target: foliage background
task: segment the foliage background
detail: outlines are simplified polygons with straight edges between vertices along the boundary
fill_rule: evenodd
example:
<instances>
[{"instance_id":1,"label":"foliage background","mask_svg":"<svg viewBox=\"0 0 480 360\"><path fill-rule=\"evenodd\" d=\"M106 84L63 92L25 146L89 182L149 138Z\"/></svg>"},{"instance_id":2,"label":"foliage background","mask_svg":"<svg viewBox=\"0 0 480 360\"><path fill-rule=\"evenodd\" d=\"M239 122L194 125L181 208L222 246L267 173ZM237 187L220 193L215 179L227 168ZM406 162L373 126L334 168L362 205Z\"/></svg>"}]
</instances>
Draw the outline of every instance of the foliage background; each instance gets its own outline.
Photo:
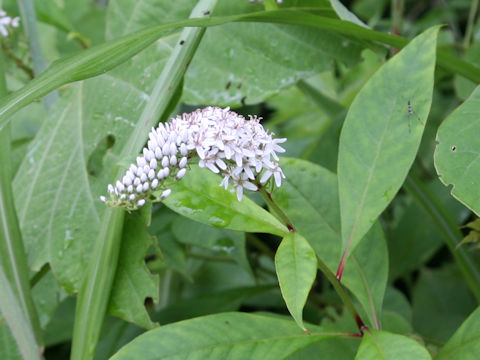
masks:
<instances>
[{"instance_id":1,"label":"foliage background","mask_svg":"<svg viewBox=\"0 0 480 360\"><path fill-rule=\"evenodd\" d=\"M284 186L272 195L299 233L288 237L278 219L260 209L267 206L259 194L253 194L237 207L234 195L220 191L217 177L194 168L175 189L171 199L148 210L126 216L116 275L95 359L107 359L128 343L114 358L148 358L146 352L183 350L200 358L352 358L474 358L477 349L479 288L477 239L479 206L478 173L478 96L475 90L480 70L470 66L478 63L478 1L381 1L359 0L350 2L285 0L279 8L294 8L319 17L317 27L310 26L308 16L274 15L261 22L230 23L208 28L183 78L183 90L173 110L162 119L206 105L231 106L237 113L262 115L266 127L288 140L282 165L287 176ZM46 359L67 358L71 349L76 300L90 262L105 209L99 198L123 161L122 153L149 102L158 78L183 35L181 27L169 30L138 54L125 55L125 62L108 67L99 60L91 71L105 74L87 79L88 67L75 70L50 99L33 102L10 116L12 185L18 220L21 229ZM38 1L34 1L40 45L46 64L140 30L186 19L197 1L187 0ZM355 238L342 280L360 317L369 329L362 339L353 335L360 331L343 301L321 272L311 281L311 260L299 262L307 272L295 280L282 280L292 274L292 265L275 256L282 237L287 261L298 252L315 255L334 273L349 240L347 224L356 207L345 200L363 191L361 170L348 154L369 158L372 143L385 118L393 119L385 128L390 138L378 154L386 159L371 191L387 186L366 208L363 232ZM31 84L31 73L19 67L34 68L25 30L18 30L2 41L5 75L10 92ZM219 211L226 222L240 215L236 230L212 221L209 212L196 218L183 209L193 195L211 207L225 200ZM275 4L218 0L213 17L255 13ZM22 358L6 321L0 324L0 359ZM396 51L408 42L386 36L389 32L410 39L423 33L407 52ZM327 29L327 19L345 19L365 28L365 32L339 21ZM16 1L2 1L9 14L20 14ZM288 315L289 311L302 327L302 308L305 325L313 334L306 336ZM308 302L290 303L296 294L308 295ZM246 333L257 347L234 345L245 340ZM197 350L210 343L212 353ZM59 62L57 69L67 69L68 62ZM0 104L4 110L9 98L3 97ZM455 184L452 195L444 184ZM297 25L284 24L294 18ZM430 27L446 23L440 30ZM286 335L283 341L271 340Z\"/></svg>"}]
</instances>

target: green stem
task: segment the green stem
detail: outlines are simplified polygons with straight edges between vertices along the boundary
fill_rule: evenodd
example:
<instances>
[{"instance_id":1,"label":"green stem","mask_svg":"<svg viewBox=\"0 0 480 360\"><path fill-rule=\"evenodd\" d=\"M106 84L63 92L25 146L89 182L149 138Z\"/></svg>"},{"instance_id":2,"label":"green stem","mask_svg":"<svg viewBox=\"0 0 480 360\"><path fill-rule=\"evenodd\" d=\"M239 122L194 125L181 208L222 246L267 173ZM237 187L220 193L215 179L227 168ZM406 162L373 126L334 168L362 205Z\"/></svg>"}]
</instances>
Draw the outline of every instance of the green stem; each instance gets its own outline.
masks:
<instances>
[{"instance_id":1,"label":"green stem","mask_svg":"<svg viewBox=\"0 0 480 360\"><path fill-rule=\"evenodd\" d=\"M407 190L437 225L442 234L444 240L449 249L456 261L466 281L477 300L480 304L480 273L472 259L462 246L457 248L463 237L456 222L443 205L420 181L411 175L409 175L404 184L405 189Z\"/></svg>"},{"instance_id":2,"label":"green stem","mask_svg":"<svg viewBox=\"0 0 480 360\"><path fill-rule=\"evenodd\" d=\"M47 274L51 271L50 265L49 263L45 263L42 267L30 280L30 287L33 288L34 288L37 283Z\"/></svg>"},{"instance_id":3,"label":"green stem","mask_svg":"<svg viewBox=\"0 0 480 360\"><path fill-rule=\"evenodd\" d=\"M274 212L280 219L289 230L293 232L294 230L292 223L288 218L287 216L283 211L273 200L270 193L262 186L258 184L260 194L261 194L267 204Z\"/></svg>"},{"instance_id":4,"label":"green stem","mask_svg":"<svg viewBox=\"0 0 480 360\"><path fill-rule=\"evenodd\" d=\"M115 275L120 247L122 230L125 213L123 209L115 208L107 208L101 224L96 243L89 266L87 270L78 296L72 345L71 360L85 360L93 358L98 341ZM173 50L169 59L156 83L149 100L140 117L138 124L123 149L120 158L125 159L139 152L144 145L150 129L155 126L160 118L168 116L169 106L181 83L185 72L205 32L205 28L185 28L180 35L181 40ZM212 10L218 0L200 0L191 13L191 17L203 17L206 10ZM118 170L115 179L121 175Z\"/></svg>"},{"instance_id":5,"label":"green stem","mask_svg":"<svg viewBox=\"0 0 480 360\"><path fill-rule=\"evenodd\" d=\"M351 314L354 318L360 331L363 331L366 327L356 310L348 292L344 288L342 284L337 279L335 275L317 255L318 268L320 269L327 279L332 285L346 307Z\"/></svg>"},{"instance_id":6,"label":"green stem","mask_svg":"<svg viewBox=\"0 0 480 360\"><path fill-rule=\"evenodd\" d=\"M122 208L107 208L100 227L95 248L90 262L85 275L85 279L82 283L77 300L71 357L73 359L92 359L94 355L107 307L110 295L110 291L114 280L120 248L122 230L125 212Z\"/></svg>"},{"instance_id":7,"label":"green stem","mask_svg":"<svg viewBox=\"0 0 480 360\"><path fill-rule=\"evenodd\" d=\"M464 38L463 45L464 49L468 49L470 45L472 34L472 32L475 20L476 14L477 16L479 1L477 0L472 0L468 19Z\"/></svg>"},{"instance_id":8,"label":"green stem","mask_svg":"<svg viewBox=\"0 0 480 360\"><path fill-rule=\"evenodd\" d=\"M29 274L23 242L18 222L11 185L12 177L10 151L10 127L6 126L0 133L0 162L1 166L0 179L0 309L9 326L24 359L40 359L42 350L41 345L40 325L32 297L29 284ZM3 58L0 53L0 97L7 92L3 68Z\"/></svg>"},{"instance_id":9,"label":"green stem","mask_svg":"<svg viewBox=\"0 0 480 360\"><path fill-rule=\"evenodd\" d=\"M402 33L402 23L404 8L404 0L392 0L391 12L392 14L392 33L395 35L400 36Z\"/></svg>"},{"instance_id":10,"label":"green stem","mask_svg":"<svg viewBox=\"0 0 480 360\"><path fill-rule=\"evenodd\" d=\"M46 64L42 52L38 33L35 9L32 0L17 0L17 2L21 16L21 22L28 40L31 57L32 57L34 74L38 75L46 68ZM56 90L44 97L44 105L47 110L55 103L58 98L58 93Z\"/></svg>"}]
</instances>

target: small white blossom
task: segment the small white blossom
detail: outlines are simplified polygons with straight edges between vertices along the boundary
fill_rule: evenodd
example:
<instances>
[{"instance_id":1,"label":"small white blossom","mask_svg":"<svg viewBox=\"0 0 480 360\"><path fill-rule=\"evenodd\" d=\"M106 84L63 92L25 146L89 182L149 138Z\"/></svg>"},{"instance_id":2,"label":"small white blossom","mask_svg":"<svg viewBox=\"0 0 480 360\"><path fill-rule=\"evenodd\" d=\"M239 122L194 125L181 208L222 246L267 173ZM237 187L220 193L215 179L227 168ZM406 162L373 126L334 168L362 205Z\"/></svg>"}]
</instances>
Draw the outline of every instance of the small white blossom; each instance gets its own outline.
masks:
<instances>
[{"instance_id":1,"label":"small white blossom","mask_svg":"<svg viewBox=\"0 0 480 360\"><path fill-rule=\"evenodd\" d=\"M186 173L186 168L184 168L180 170L179 171L176 176L178 180L179 179L180 179L184 177Z\"/></svg>"},{"instance_id":2,"label":"small white blossom","mask_svg":"<svg viewBox=\"0 0 480 360\"><path fill-rule=\"evenodd\" d=\"M20 21L19 17L12 18L6 15L8 14L2 9L0 9L0 34L5 37L7 37L9 33L7 28L8 26L13 27L15 28L19 26L19 21Z\"/></svg>"},{"instance_id":3,"label":"small white blossom","mask_svg":"<svg viewBox=\"0 0 480 360\"><path fill-rule=\"evenodd\" d=\"M171 189L167 189L163 191L161 195L161 198L164 199L168 197L171 193Z\"/></svg>"},{"instance_id":4,"label":"small white blossom","mask_svg":"<svg viewBox=\"0 0 480 360\"><path fill-rule=\"evenodd\" d=\"M287 139L274 139L273 134L266 131L260 123L260 119L254 116L247 119L227 108L209 107L177 116L167 123L160 123L156 129L152 127L147 145L142 151L143 156L138 156L134 164L130 165L120 181L116 181L115 186L109 184L107 188L110 198L102 197L101 200L111 206L123 206L130 210L134 210L144 205L147 199L163 200L171 194L171 189L167 188L170 182L180 180L186 175L188 162L193 158L198 158L198 165L222 176L221 186L227 189L232 185L239 201L242 201L244 189L257 191L260 183L265 183L273 177L273 183L278 187L285 176L278 163L278 154L286 151L279 145Z\"/></svg>"}]
</instances>

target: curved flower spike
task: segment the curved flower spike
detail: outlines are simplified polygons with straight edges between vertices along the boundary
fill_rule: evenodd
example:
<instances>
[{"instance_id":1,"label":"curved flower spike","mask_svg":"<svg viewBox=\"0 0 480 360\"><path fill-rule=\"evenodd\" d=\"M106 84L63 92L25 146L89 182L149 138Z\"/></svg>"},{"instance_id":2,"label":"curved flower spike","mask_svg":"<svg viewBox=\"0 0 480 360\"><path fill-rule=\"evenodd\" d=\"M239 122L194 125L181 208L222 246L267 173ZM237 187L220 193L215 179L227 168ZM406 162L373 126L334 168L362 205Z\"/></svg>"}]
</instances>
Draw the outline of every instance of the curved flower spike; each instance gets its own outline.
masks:
<instances>
[{"instance_id":1,"label":"curved flower spike","mask_svg":"<svg viewBox=\"0 0 480 360\"><path fill-rule=\"evenodd\" d=\"M169 185L173 181L177 181L184 177L187 171L187 163L194 158L199 158L198 165L224 176L220 185L228 189L230 179L233 186L232 192L236 192L238 200L241 201L244 189L256 191L260 182L265 183L272 177L276 186L280 186L284 175L279 165L277 154L285 151L279 144L285 142L285 138L273 140L273 134L265 130L256 116L250 116L248 120L228 108L208 107L177 116L167 123L160 123L156 129L152 128L147 145L142 152L143 156L138 156L135 163L131 164L121 179L116 181L115 185L109 184L107 188L109 197L100 196L100 200L111 206L122 206L132 211L144 205L146 200L152 197L159 202L171 194Z\"/></svg>"}]
</instances>

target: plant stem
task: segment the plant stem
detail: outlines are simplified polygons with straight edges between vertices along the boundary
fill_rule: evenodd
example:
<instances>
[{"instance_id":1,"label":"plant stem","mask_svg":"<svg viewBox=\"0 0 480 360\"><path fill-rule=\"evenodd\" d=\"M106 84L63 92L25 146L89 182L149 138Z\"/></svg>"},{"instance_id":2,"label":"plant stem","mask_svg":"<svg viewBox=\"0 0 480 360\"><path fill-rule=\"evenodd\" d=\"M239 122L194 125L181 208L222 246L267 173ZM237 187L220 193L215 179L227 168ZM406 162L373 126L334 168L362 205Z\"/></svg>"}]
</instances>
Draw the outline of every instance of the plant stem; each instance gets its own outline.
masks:
<instances>
[{"instance_id":1,"label":"plant stem","mask_svg":"<svg viewBox=\"0 0 480 360\"><path fill-rule=\"evenodd\" d=\"M477 0L472 0L468 18L465 34L463 44L464 49L468 49L470 45L475 18L477 14L479 1Z\"/></svg>"},{"instance_id":2,"label":"plant stem","mask_svg":"<svg viewBox=\"0 0 480 360\"><path fill-rule=\"evenodd\" d=\"M4 53L7 57L15 63L18 68L25 72L30 79L34 79L34 74L33 69L26 65L23 61L23 60L16 56L12 50L2 40L1 46Z\"/></svg>"},{"instance_id":3,"label":"plant stem","mask_svg":"<svg viewBox=\"0 0 480 360\"><path fill-rule=\"evenodd\" d=\"M15 339L21 354L26 359L40 359L42 350L41 346L40 325L32 297L29 284L29 274L23 242L18 222L11 185L12 179L10 149L10 126L0 130L0 162L1 166L0 177L0 311L6 320ZM0 53L0 97L7 92L3 68L3 58Z\"/></svg>"},{"instance_id":4,"label":"plant stem","mask_svg":"<svg viewBox=\"0 0 480 360\"><path fill-rule=\"evenodd\" d=\"M410 174L404 183L404 187L427 213L437 225L442 234L444 240L449 249L456 261L466 281L477 300L480 304L480 273L474 262L464 248L457 248L463 237L454 219L436 197L417 179Z\"/></svg>"},{"instance_id":5,"label":"plant stem","mask_svg":"<svg viewBox=\"0 0 480 360\"><path fill-rule=\"evenodd\" d=\"M402 26L402 21L404 9L404 0L392 0L391 12L392 14L392 32L394 35L401 36L402 32L401 30Z\"/></svg>"},{"instance_id":6,"label":"plant stem","mask_svg":"<svg viewBox=\"0 0 480 360\"><path fill-rule=\"evenodd\" d=\"M125 212L120 208L107 208L97 238L96 247L92 255L92 259L87 270L78 296L72 345L71 360L85 360L92 359L94 355L107 307L115 275L120 247L123 223ZM139 152L145 143L150 128L156 125L161 116L165 117L169 115L169 107L174 96L182 81L185 72L205 32L205 28L185 28L179 37L184 42L179 42L173 50L155 85L150 98L141 115L138 123L119 157L124 160ZM203 17L206 10L212 10L218 0L200 0L191 13L191 17ZM115 179L121 176L118 169Z\"/></svg>"},{"instance_id":7,"label":"plant stem","mask_svg":"<svg viewBox=\"0 0 480 360\"><path fill-rule=\"evenodd\" d=\"M295 231L291 222L283 211L273 200L270 193L265 189L262 185L258 184L259 191L263 197L268 206L271 208L289 230L290 232L294 232Z\"/></svg>"},{"instance_id":8,"label":"plant stem","mask_svg":"<svg viewBox=\"0 0 480 360\"><path fill-rule=\"evenodd\" d=\"M42 267L30 280L30 287L33 288L34 288L37 283L47 274L51 271L50 265L47 261Z\"/></svg>"},{"instance_id":9,"label":"plant stem","mask_svg":"<svg viewBox=\"0 0 480 360\"><path fill-rule=\"evenodd\" d=\"M319 269L320 269L327 279L332 285L337 293L340 297L344 304L347 308L354 318L357 325L360 331L363 331L366 327L364 323L357 312L349 295L335 275L317 255L317 260Z\"/></svg>"},{"instance_id":10,"label":"plant stem","mask_svg":"<svg viewBox=\"0 0 480 360\"><path fill-rule=\"evenodd\" d=\"M78 295L76 308L71 358L81 360L93 358L103 322L110 295L111 288L114 280L120 248L122 231L125 212L122 208L107 208L101 224L94 250Z\"/></svg>"},{"instance_id":11,"label":"plant stem","mask_svg":"<svg viewBox=\"0 0 480 360\"><path fill-rule=\"evenodd\" d=\"M32 57L34 74L38 75L47 67L42 53L37 26L35 9L32 0L17 0L18 5L24 30L27 37L30 51ZM58 98L58 91L54 91L44 97L44 104L47 111L51 108Z\"/></svg>"}]
</instances>

